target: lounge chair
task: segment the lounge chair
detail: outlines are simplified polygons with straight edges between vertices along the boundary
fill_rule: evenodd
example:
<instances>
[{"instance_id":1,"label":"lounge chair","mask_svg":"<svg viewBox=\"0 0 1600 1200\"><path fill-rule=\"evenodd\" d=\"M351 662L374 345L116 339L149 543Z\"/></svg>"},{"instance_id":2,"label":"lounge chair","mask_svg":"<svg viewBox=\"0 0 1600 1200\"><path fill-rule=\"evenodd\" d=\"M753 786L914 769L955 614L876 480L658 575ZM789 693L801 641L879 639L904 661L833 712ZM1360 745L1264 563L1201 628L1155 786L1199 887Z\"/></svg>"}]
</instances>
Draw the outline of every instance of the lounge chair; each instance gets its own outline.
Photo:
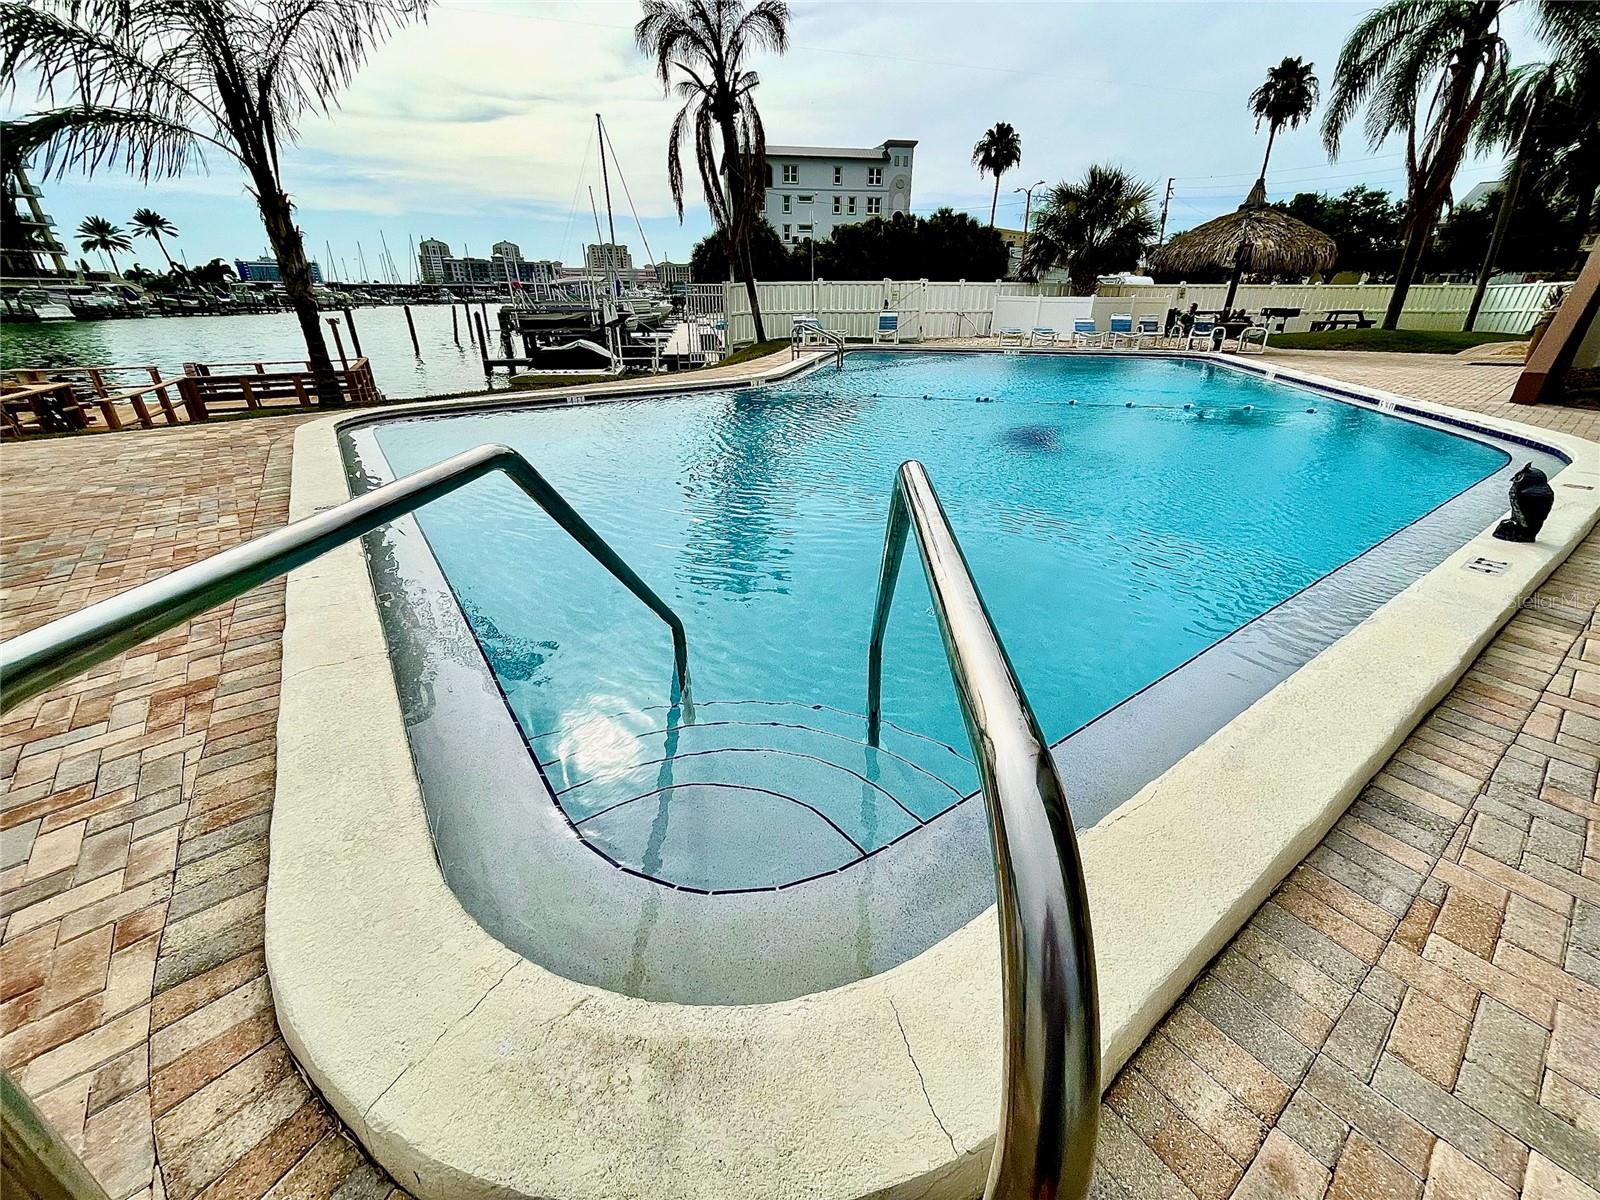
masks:
<instances>
[{"instance_id":1,"label":"lounge chair","mask_svg":"<svg viewBox=\"0 0 1600 1200\"><path fill-rule=\"evenodd\" d=\"M1019 327L1002 327L998 333L998 338L1001 345L1010 345L1023 346L1025 339L1025 335L1023 329Z\"/></svg>"},{"instance_id":2,"label":"lounge chair","mask_svg":"<svg viewBox=\"0 0 1600 1200\"><path fill-rule=\"evenodd\" d=\"M1152 314L1139 317L1134 331L1129 340L1134 348L1154 347L1162 340L1161 319L1158 315Z\"/></svg>"},{"instance_id":3,"label":"lounge chair","mask_svg":"<svg viewBox=\"0 0 1600 1200\"><path fill-rule=\"evenodd\" d=\"M1193 350L1198 342L1201 349L1213 351L1217 348L1218 340L1216 336L1219 328L1215 320L1209 319L1195 319L1185 339L1185 348Z\"/></svg>"},{"instance_id":4,"label":"lounge chair","mask_svg":"<svg viewBox=\"0 0 1600 1200\"><path fill-rule=\"evenodd\" d=\"M1059 336L1056 330L1050 327L1033 327L1029 335L1029 345L1038 345L1055 346L1058 342Z\"/></svg>"},{"instance_id":5,"label":"lounge chair","mask_svg":"<svg viewBox=\"0 0 1600 1200\"><path fill-rule=\"evenodd\" d=\"M1113 314L1110 318L1108 340L1110 346L1114 348L1121 346L1125 343L1132 344L1133 334L1133 320L1131 314L1127 313Z\"/></svg>"},{"instance_id":6,"label":"lounge chair","mask_svg":"<svg viewBox=\"0 0 1600 1200\"><path fill-rule=\"evenodd\" d=\"M1097 348L1104 348L1106 334L1097 330L1095 323L1092 319L1079 319L1074 321L1072 343L1074 347Z\"/></svg>"},{"instance_id":7,"label":"lounge chair","mask_svg":"<svg viewBox=\"0 0 1600 1200\"><path fill-rule=\"evenodd\" d=\"M1245 328L1240 332L1236 345L1236 349L1239 354L1254 353L1263 354L1267 346L1269 331L1266 326L1254 325ZM1257 344L1254 352L1248 349L1249 344L1253 339Z\"/></svg>"}]
</instances>

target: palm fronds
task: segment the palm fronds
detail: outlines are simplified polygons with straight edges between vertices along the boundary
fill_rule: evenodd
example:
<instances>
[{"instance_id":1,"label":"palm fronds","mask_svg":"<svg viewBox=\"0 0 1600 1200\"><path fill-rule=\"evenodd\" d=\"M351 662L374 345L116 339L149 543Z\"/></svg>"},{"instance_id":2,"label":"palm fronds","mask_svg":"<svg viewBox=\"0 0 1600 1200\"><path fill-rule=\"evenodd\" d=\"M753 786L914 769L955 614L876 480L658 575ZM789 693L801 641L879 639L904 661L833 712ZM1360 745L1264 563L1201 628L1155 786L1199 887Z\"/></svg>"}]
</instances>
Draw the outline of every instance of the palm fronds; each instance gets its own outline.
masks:
<instances>
[{"instance_id":1,"label":"palm fronds","mask_svg":"<svg viewBox=\"0 0 1600 1200\"><path fill-rule=\"evenodd\" d=\"M1296 129L1311 114L1319 97L1320 85L1314 73L1314 63L1307 63L1300 58L1285 56L1277 66L1269 68L1267 79L1249 97L1250 112L1256 117L1257 131L1265 121L1273 131L1282 128Z\"/></svg>"},{"instance_id":2,"label":"palm fronds","mask_svg":"<svg viewBox=\"0 0 1600 1200\"><path fill-rule=\"evenodd\" d=\"M978 167L980 177L990 173L997 177L1018 165L1021 160L1022 149L1020 136L1009 122L997 122L977 141L972 154L972 163Z\"/></svg>"},{"instance_id":3,"label":"palm fronds","mask_svg":"<svg viewBox=\"0 0 1600 1200\"><path fill-rule=\"evenodd\" d=\"M1028 235L1023 272L1035 276L1048 268L1066 265L1075 292L1091 290L1097 276L1108 270L1136 264L1155 237L1158 228L1150 207L1154 194L1153 186L1112 165L1093 164L1080 181L1058 184L1043 195L1035 225Z\"/></svg>"},{"instance_id":4,"label":"palm fronds","mask_svg":"<svg viewBox=\"0 0 1600 1200\"><path fill-rule=\"evenodd\" d=\"M321 403L342 402L318 321L304 245L280 171L280 147L295 140L298 120L309 112L326 112L363 64L370 49L401 26L424 17L431 0L0 0L0 84L15 88L25 81L52 107L8 127L8 141L26 139L6 153L43 153L43 174L121 168L145 181L202 167L212 150L235 159L247 175L291 300L299 315ZM159 242L164 230L152 226L149 234Z\"/></svg>"},{"instance_id":5,"label":"palm fronds","mask_svg":"<svg viewBox=\"0 0 1600 1200\"><path fill-rule=\"evenodd\" d=\"M637 46L651 61L664 90L674 90L682 103L671 124L667 147L669 184L680 222L683 216L684 174L682 160L683 143L691 141L708 210L727 241L729 262L741 262L759 341L765 337L749 261L749 236L757 221L765 190L765 132L754 97L760 77L744 65L750 52L763 47L781 53L787 48L788 6L780 0L761 0L747 8L741 0L643 0L641 17L634 29Z\"/></svg>"}]
</instances>

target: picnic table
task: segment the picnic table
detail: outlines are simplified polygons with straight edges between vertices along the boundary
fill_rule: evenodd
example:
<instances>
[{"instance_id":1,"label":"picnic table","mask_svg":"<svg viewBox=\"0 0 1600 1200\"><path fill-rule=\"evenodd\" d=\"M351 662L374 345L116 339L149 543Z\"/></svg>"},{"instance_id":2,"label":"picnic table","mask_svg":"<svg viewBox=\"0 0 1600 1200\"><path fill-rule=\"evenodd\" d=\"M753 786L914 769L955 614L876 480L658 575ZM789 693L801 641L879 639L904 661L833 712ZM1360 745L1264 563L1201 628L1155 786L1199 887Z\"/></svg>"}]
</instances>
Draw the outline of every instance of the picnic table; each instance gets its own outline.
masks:
<instances>
[{"instance_id":1,"label":"picnic table","mask_svg":"<svg viewBox=\"0 0 1600 1200\"><path fill-rule=\"evenodd\" d=\"M1327 309L1324 319L1311 322L1311 332L1349 328L1365 329L1375 326L1375 321L1367 317L1364 309Z\"/></svg>"}]
</instances>

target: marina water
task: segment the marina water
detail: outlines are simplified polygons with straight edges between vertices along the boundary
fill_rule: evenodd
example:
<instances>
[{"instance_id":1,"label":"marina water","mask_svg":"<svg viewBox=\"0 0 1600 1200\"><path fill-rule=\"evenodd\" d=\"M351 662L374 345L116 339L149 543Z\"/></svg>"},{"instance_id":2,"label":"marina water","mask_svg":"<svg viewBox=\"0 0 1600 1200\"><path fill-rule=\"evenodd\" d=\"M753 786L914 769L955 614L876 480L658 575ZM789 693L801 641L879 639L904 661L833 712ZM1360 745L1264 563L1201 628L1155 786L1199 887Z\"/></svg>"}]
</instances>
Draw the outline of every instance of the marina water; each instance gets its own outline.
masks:
<instances>
[{"instance_id":1,"label":"marina water","mask_svg":"<svg viewBox=\"0 0 1600 1200\"><path fill-rule=\"evenodd\" d=\"M256 314L188 316L28 323L6 321L0 328L0 364L7 368L155 363L165 373L179 374L185 362L217 363L304 359L306 352L300 328L292 311ZM465 313L456 305L460 345L453 340L451 305L411 305L422 357L414 353L401 306L366 307L352 310L363 352L370 358L378 387L393 401L487 389L479 355L468 334ZM337 319L347 358L357 356L342 312L326 311L321 317ZM472 313L486 312L492 345L498 301L481 310L473 304ZM324 325L329 351L336 365L340 361L331 331ZM506 387L506 375L500 374L497 385Z\"/></svg>"}]
</instances>

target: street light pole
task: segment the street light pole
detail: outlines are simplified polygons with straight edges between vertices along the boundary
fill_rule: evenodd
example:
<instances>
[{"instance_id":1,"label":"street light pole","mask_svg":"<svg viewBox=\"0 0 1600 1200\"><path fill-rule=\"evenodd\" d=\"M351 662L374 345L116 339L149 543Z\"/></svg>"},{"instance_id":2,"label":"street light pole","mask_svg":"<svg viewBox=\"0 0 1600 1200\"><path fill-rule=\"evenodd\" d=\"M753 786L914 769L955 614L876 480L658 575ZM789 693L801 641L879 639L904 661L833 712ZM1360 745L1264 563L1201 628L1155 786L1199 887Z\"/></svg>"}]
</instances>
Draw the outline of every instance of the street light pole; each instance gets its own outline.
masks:
<instances>
[{"instance_id":1,"label":"street light pole","mask_svg":"<svg viewBox=\"0 0 1600 1200\"><path fill-rule=\"evenodd\" d=\"M1015 188L1013 193L1021 193L1025 195L1025 211L1022 243L1019 253L1019 276L1022 269L1022 263L1025 258L1031 214L1031 193L1036 188L1044 185L1044 181L1040 180L1025 188Z\"/></svg>"}]
</instances>

